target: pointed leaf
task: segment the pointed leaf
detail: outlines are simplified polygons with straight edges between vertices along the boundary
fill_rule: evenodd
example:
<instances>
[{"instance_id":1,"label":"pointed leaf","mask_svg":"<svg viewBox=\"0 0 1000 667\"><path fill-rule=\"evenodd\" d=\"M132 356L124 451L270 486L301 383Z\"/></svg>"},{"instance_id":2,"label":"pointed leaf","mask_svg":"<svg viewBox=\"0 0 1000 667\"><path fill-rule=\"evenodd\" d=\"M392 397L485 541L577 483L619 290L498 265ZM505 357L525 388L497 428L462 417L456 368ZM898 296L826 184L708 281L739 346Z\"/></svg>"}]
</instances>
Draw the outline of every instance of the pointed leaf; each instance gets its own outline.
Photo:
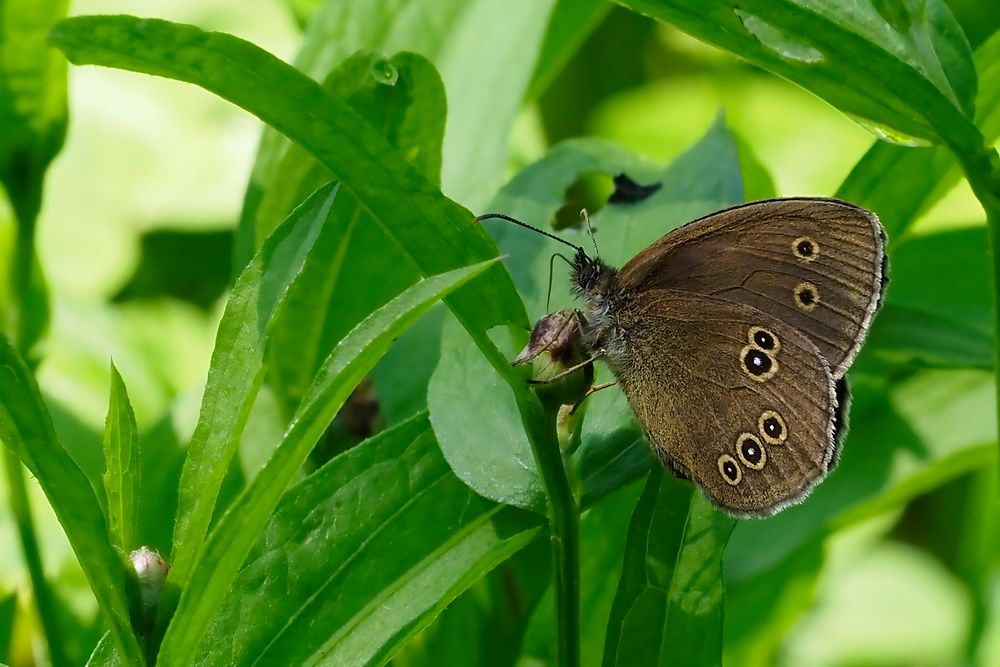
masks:
<instances>
[{"instance_id":1,"label":"pointed leaf","mask_svg":"<svg viewBox=\"0 0 1000 667\"><path fill-rule=\"evenodd\" d=\"M472 582L521 547L539 532L538 522L480 498L452 474L433 439L425 414L383 433L339 457L287 492L248 558L204 640L197 665L281 662L285 664L382 664Z\"/></svg>"},{"instance_id":2,"label":"pointed leaf","mask_svg":"<svg viewBox=\"0 0 1000 667\"><path fill-rule=\"evenodd\" d=\"M331 213L339 186L332 183L321 188L290 215L286 222L275 231L261 250L244 270L234 286L219 327L198 423L188 448L180 481L177 514L173 537L172 567L169 577L171 584L183 586L202 546L214 511L217 496L262 379L264 350L270 322L286 297L293 280L299 273ZM170 605L170 589L165 604Z\"/></svg>"},{"instance_id":3,"label":"pointed leaf","mask_svg":"<svg viewBox=\"0 0 1000 667\"><path fill-rule=\"evenodd\" d=\"M250 484L230 506L210 535L190 581L183 591L161 647L159 660L162 665L188 665L197 654L200 641L230 588L248 552L260 534L289 483L329 423L357 384L398 336L443 297L489 269L496 259L424 279L369 316L338 344L323 366L271 458Z\"/></svg>"},{"instance_id":4,"label":"pointed leaf","mask_svg":"<svg viewBox=\"0 0 1000 667\"><path fill-rule=\"evenodd\" d=\"M899 140L947 141L952 144L979 149L982 139L970 121L975 93L975 76L969 45L943 0L920 2L873 2L858 0L830 3L800 0L621 0L625 6L673 24L698 38L728 50L811 91L844 112L865 120L878 134Z\"/></svg>"},{"instance_id":5,"label":"pointed leaf","mask_svg":"<svg viewBox=\"0 0 1000 667\"><path fill-rule=\"evenodd\" d=\"M137 526L136 522L141 474L139 468L140 456L136 421L124 382L117 369L112 362L110 399L103 440L106 469L103 479L107 503L109 531L112 543L125 555L139 546L136 540Z\"/></svg>"},{"instance_id":6,"label":"pointed leaf","mask_svg":"<svg viewBox=\"0 0 1000 667\"><path fill-rule=\"evenodd\" d=\"M45 406L33 377L22 359L6 339L0 335L0 437L7 448L16 454L37 479L66 534L109 626L117 650L132 664L144 665L144 656L130 624L128 602L125 590L126 573L123 561L108 539L108 527L96 495L88 479L57 439L48 410Z\"/></svg>"}]
</instances>

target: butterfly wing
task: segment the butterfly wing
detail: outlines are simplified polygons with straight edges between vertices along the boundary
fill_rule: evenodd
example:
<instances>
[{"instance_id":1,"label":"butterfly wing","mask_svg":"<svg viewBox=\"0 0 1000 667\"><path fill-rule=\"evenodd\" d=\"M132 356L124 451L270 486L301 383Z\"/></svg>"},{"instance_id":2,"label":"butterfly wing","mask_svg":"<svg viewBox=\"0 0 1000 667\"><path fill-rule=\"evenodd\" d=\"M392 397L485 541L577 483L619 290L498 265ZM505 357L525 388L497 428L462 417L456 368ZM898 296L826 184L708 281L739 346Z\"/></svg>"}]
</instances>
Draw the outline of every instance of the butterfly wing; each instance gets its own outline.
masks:
<instances>
[{"instance_id":1,"label":"butterfly wing","mask_svg":"<svg viewBox=\"0 0 1000 667\"><path fill-rule=\"evenodd\" d=\"M670 290L654 290L622 302L615 311L617 345L609 349L607 358L653 446L667 465L696 482L716 505L736 515L769 515L804 497L833 464L836 454L836 428L839 420L835 382L827 362L809 339L785 323L750 306L712 297Z\"/></svg>"},{"instance_id":2,"label":"butterfly wing","mask_svg":"<svg viewBox=\"0 0 1000 667\"><path fill-rule=\"evenodd\" d=\"M885 236L877 217L864 209L839 200L802 198L767 200L738 206L699 219L667 234L626 264L617 275L620 287L624 292L664 289L682 290L742 303L768 313L809 337L829 364L834 378L842 377L860 347L882 296L886 280Z\"/></svg>"}]
</instances>

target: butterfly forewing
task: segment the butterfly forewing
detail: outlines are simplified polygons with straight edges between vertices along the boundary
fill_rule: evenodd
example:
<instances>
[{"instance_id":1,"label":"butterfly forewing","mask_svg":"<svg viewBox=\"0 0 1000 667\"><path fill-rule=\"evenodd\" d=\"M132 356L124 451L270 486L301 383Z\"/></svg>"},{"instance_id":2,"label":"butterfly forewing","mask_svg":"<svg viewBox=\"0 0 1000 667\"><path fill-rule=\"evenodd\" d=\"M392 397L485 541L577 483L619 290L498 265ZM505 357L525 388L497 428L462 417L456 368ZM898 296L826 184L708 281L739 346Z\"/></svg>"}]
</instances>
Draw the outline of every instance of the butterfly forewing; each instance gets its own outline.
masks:
<instances>
[{"instance_id":1,"label":"butterfly forewing","mask_svg":"<svg viewBox=\"0 0 1000 667\"><path fill-rule=\"evenodd\" d=\"M843 376L860 346L880 300L885 281L884 233L875 215L851 204L837 200L804 198L761 201L734 207L695 221L666 235L624 266L617 277L621 293L634 294L664 288L720 298L760 309L808 337L830 365L834 379Z\"/></svg>"}]
</instances>

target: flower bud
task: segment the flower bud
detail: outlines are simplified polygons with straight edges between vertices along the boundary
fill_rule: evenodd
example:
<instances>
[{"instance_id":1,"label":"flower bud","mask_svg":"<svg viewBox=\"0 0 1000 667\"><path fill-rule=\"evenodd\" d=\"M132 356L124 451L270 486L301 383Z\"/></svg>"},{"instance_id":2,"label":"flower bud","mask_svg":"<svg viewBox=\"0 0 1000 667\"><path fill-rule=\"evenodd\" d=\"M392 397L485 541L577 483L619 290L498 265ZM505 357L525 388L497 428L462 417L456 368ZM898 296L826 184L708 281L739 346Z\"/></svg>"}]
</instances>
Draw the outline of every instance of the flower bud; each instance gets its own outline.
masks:
<instances>
[{"instance_id":1,"label":"flower bud","mask_svg":"<svg viewBox=\"0 0 1000 667\"><path fill-rule=\"evenodd\" d=\"M583 398L594 381L594 368L592 362L584 363L588 358L582 335L579 316L573 309L560 309L540 319L534 327L527 345L515 360L514 365L532 364L533 377L536 393L545 400L557 401L561 404L575 404ZM563 376L559 375L579 365L577 369Z\"/></svg>"},{"instance_id":2,"label":"flower bud","mask_svg":"<svg viewBox=\"0 0 1000 667\"><path fill-rule=\"evenodd\" d=\"M144 609L148 610L154 608L159 600L169 568L167 563L158 552L144 546L131 552L129 557L135 572L139 585L140 600Z\"/></svg>"}]
</instances>

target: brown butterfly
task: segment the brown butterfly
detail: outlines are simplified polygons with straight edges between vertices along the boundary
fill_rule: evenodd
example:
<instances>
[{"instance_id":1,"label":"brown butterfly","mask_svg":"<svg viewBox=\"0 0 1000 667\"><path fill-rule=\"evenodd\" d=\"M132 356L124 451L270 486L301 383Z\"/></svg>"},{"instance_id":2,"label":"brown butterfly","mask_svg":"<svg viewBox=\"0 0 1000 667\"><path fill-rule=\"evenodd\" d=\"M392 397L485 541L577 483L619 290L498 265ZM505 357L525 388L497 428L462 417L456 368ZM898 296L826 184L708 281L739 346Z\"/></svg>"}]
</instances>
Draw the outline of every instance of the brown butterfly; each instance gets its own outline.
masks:
<instances>
[{"instance_id":1,"label":"brown butterfly","mask_svg":"<svg viewBox=\"0 0 1000 667\"><path fill-rule=\"evenodd\" d=\"M792 197L747 203L706 216L668 233L618 270L562 239L576 250L572 273L573 289L586 303L578 313L582 344L591 357L606 362L621 385L655 452L675 474L693 480L717 507L738 516L767 516L803 499L836 463L849 401L845 374L863 342L885 290L887 266L884 231L875 214L842 200ZM527 226L500 213L479 217L499 217Z\"/></svg>"}]
</instances>

